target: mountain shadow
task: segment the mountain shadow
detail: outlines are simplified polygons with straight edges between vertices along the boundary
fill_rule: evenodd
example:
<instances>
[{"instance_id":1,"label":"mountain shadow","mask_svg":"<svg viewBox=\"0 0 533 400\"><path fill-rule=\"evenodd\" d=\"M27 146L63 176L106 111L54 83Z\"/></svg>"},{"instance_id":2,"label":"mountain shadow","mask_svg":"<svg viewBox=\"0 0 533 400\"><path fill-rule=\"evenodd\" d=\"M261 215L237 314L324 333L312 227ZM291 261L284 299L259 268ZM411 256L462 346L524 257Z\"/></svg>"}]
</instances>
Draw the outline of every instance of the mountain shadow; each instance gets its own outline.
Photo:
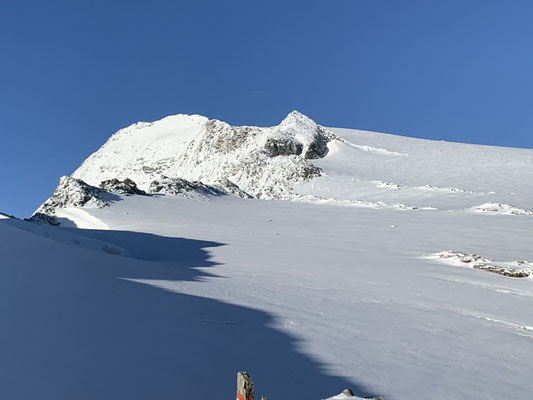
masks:
<instances>
[{"instance_id":1,"label":"mountain shadow","mask_svg":"<svg viewBox=\"0 0 533 400\"><path fill-rule=\"evenodd\" d=\"M329 374L319 362L298 350L298 339L274 328L274 317L266 312L191 295L175 293L120 278L134 278L179 280L201 279L202 275L196 268L217 265L210 258L206 248L223 245L219 243L122 231L77 231L96 241L105 241L128 252L127 257L88 249L54 240L20 229L20 223L0 219L0 317L3 325L0 331L0 397L8 399L78 400L107 399L230 399L235 396L236 371L247 370L255 381L257 397L264 393L269 399L317 400L333 395L350 386L359 395L369 391L355 382ZM65 235L72 235L77 232L65 230Z\"/></svg>"}]
</instances>

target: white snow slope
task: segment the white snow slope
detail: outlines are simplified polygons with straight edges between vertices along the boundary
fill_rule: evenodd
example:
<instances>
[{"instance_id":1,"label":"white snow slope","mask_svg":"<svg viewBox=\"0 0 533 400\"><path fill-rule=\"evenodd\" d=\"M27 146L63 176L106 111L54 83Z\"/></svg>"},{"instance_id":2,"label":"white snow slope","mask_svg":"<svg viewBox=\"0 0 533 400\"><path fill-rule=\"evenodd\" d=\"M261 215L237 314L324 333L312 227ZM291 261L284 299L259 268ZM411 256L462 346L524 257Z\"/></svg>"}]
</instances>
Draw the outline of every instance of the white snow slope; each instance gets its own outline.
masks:
<instances>
[{"instance_id":1,"label":"white snow slope","mask_svg":"<svg viewBox=\"0 0 533 400\"><path fill-rule=\"evenodd\" d=\"M358 395L380 395L387 399L527 399L533 392L533 281L533 277L513 278L473 267L473 260L452 262L433 256L446 250L479 255L481 260L507 260L505 266L531 266L533 215L523 211L533 211L533 151L529 150L438 142L367 132L331 128L337 139L329 141L327 156L310 161L322 170L321 176L292 183L280 200L243 199L231 196L210 196L202 200L166 195L122 196L105 208L66 207L58 213L62 220L87 229L41 226L12 219L0 219L0 297L2 328L0 335L0 397L12 399L179 399L230 398L234 395L236 370L247 370L256 383L256 395L274 399L323 399L350 387ZM171 130L148 134L149 141L188 142L202 117L188 117L183 132ZM99 180L137 176L108 176L86 161L75 176L97 186ZM147 143L131 145L145 161L159 152L144 154ZM138 169L134 159L124 173ZM149 180L137 182L144 189Z\"/></svg>"}]
</instances>

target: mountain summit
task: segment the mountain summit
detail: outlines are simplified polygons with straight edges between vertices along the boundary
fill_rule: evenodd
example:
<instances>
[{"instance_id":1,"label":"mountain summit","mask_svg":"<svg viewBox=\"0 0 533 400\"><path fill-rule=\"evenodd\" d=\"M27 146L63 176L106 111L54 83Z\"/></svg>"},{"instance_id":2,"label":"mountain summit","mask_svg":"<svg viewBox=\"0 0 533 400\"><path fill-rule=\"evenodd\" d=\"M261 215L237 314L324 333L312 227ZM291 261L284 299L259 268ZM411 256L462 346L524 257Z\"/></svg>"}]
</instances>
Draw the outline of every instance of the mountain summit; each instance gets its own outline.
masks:
<instances>
[{"instance_id":1,"label":"mountain summit","mask_svg":"<svg viewBox=\"0 0 533 400\"><path fill-rule=\"evenodd\" d=\"M252 126L235 127L224 122L195 115L176 114L151 123L137 123L115 133L98 151L92 154L71 176L94 186L107 179L133 179L141 189L149 191L152 182L165 178L175 179L179 178L214 185L232 184L255 197L276 198L290 191L291 184L319 175L320 171L309 160L323 157L328 153L327 143L335 137L332 133L297 111L293 111L277 126L264 128Z\"/></svg>"}]
</instances>

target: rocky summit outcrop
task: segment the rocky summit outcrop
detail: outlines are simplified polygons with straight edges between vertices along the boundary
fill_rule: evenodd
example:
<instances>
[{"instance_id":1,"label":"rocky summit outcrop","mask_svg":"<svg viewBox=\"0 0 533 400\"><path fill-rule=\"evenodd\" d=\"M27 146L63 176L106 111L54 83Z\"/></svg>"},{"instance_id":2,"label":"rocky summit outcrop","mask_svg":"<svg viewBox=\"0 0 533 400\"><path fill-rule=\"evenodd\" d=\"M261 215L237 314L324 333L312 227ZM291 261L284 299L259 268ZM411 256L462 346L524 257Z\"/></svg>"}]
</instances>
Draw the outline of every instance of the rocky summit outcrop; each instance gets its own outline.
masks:
<instances>
[{"instance_id":1,"label":"rocky summit outcrop","mask_svg":"<svg viewBox=\"0 0 533 400\"><path fill-rule=\"evenodd\" d=\"M144 195L147 193L144 191L139 189L134 181L128 178L126 178L123 182L115 178L113 179L105 180L100 183L100 188L110 193L121 195L131 195L135 194L140 195Z\"/></svg>"},{"instance_id":2,"label":"rocky summit outcrop","mask_svg":"<svg viewBox=\"0 0 533 400\"><path fill-rule=\"evenodd\" d=\"M150 123L138 123L117 132L96 152L89 157L70 177L62 177L54 193L30 218L33 222L58 225L56 211L70 206L79 207L104 207L123 196L153 194L157 193L192 198L206 198L210 196L231 195L247 198L279 199L290 195L293 186L321 175L321 170L311 162L328 154L328 142L337 139L332 133L297 111L292 111L279 125L271 127L233 126L218 120L212 120L196 115L180 115L172 116Z\"/></svg>"},{"instance_id":3,"label":"rocky summit outcrop","mask_svg":"<svg viewBox=\"0 0 533 400\"><path fill-rule=\"evenodd\" d=\"M98 208L102 208L119 199L118 195L145 194L145 192L138 189L136 183L129 179L122 181L114 179L101 182L101 187L97 187L87 184L83 180L65 176L60 178L58 185L49 199L44 202L29 219L29 221L40 224L60 225L56 215L58 210L69 206L76 207L81 207L88 206Z\"/></svg>"},{"instance_id":4,"label":"rocky summit outcrop","mask_svg":"<svg viewBox=\"0 0 533 400\"><path fill-rule=\"evenodd\" d=\"M129 178L136 182L141 190L153 193L157 187L162 186L157 192L172 192L177 183L167 180L180 179L190 182L198 182L211 187L224 189L222 182L231 182L226 193L261 198L279 198L290 193L294 185L319 176L322 171L311 161L328 155L328 141L335 140L336 136L301 113L293 110L279 125L271 127L233 126L218 120L212 120L196 115L175 115L150 123L137 123L114 134L97 152L93 154L74 172L73 176L95 186L103 181L113 179L123 180Z\"/></svg>"},{"instance_id":5,"label":"rocky summit outcrop","mask_svg":"<svg viewBox=\"0 0 533 400\"><path fill-rule=\"evenodd\" d=\"M65 208L69 206L81 207L88 204L94 207L100 208L104 207L108 204L105 198L105 191L99 188L86 184L84 181L67 176L60 177L58 185L48 200L41 205L29 219L31 222L43 224L59 225L56 215L56 211L61 208Z\"/></svg>"}]
</instances>

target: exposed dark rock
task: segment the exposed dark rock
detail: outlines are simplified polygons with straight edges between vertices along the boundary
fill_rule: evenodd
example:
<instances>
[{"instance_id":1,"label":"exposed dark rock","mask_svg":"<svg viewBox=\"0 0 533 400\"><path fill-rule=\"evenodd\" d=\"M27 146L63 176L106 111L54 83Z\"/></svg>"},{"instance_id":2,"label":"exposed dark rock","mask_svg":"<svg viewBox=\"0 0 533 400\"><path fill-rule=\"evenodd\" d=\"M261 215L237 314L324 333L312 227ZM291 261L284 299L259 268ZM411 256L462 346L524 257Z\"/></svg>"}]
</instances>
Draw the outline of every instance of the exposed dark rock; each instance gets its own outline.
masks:
<instances>
[{"instance_id":1,"label":"exposed dark rock","mask_svg":"<svg viewBox=\"0 0 533 400\"><path fill-rule=\"evenodd\" d=\"M164 176L157 180L152 181L149 188L149 193L162 193L174 195L186 194L190 192L198 193L198 194L206 196L211 195L223 195L227 193L213 186L206 185L201 182L197 182L195 181L191 182L181 178L169 178Z\"/></svg>"},{"instance_id":2,"label":"exposed dark rock","mask_svg":"<svg viewBox=\"0 0 533 400\"><path fill-rule=\"evenodd\" d=\"M139 189L134 181L128 178L123 181L121 181L115 178L116 179L105 180L100 183L100 188L108 192L113 193L120 195L144 195L147 193L144 191Z\"/></svg>"},{"instance_id":3,"label":"exposed dark rock","mask_svg":"<svg viewBox=\"0 0 533 400\"><path fill-rule=\"evenodd\" d=\"M239 188L239 186L227 179L220 179L215 186L215 187L219 188L226 193L230 195L234 195L243 198L250 199L254 197L251 195Z\"/></svg>"},{"instance_id":4,"label":"exposed dark rock","mask_svg":"<svg viewBox=\"0 0 533 400\"><path fill-rule=\"evenodd\" d=\"M476 264L472 266L475 269L485 270L486 271L509 277L518 278L525 278L529 277L531 273L530 270L509 268L507 267L495 265L480 264Z\"/></svg>"},{"instance_id":5,"label":"exposed dark rock","mask_svg":"<svg viewBox=\"0 0 533 400\"><path fill-rule=\"evenodd\" d=\"M40 224L60 225L55 215L58 209L70 206L78 207L82 207L87 204L97 208L102 208L108 205L113 199L114 195L107 192L102 189L89 185L82 180L73 178L68 176L63 176L59 181L58 185L49 199L44 202L28 220Z\"/></svg>"},{"instance_id":6,"label":"exposed dark rock","mask_svg":"<svg viewBox=\"0 0 533 400\"><path fill-rule=\"evenodd\" d=\"M52 215L48 215L43 213L35 213L28 219L24 219L27 221L35 223L41 225L46 225L59 226L60 224L56 217Z\"/></svg>"},{"instance_id":7,"label":"exposed dark rock","mask_svg":"<svg viewBox=\"0 0 533 400\"><path fill-rule=\"evenodd\" d=\"M294 138L288 137L283 137L279 138L269 138L267 139L264 147L266 152L269 157L274 157L282 155L301 155L303 148L303 144L299 142Z\"/></svg>"},{"instance_id":8,"label":"exposed dark rock","mask_svg":"<svg viewBox=\"0 0 533 400\"><path fill-rule=\"evenodd\" d=\"M533 273L533 265L525 261L499 262L492 259L485 258L477 254L468 254L456 251L445 251L435 254L442 259L448 259L460 262L470 266L475 269L482 270L513 278L527 278Z\"/></svg>"},{"instance_id":9,"label":"exposed dark rock","mask_svg":"<svg viewBox=\"0 0 533 400\"><path fill-rule=\"evenodd\" d=\"M313 140L310 144L304 156L307 159L315 159L322 158L326 156L328 152L328 146L327 148L328 139L324 132L325 130L322 126L317 126Z\"/></svg>"}]
</instances>

